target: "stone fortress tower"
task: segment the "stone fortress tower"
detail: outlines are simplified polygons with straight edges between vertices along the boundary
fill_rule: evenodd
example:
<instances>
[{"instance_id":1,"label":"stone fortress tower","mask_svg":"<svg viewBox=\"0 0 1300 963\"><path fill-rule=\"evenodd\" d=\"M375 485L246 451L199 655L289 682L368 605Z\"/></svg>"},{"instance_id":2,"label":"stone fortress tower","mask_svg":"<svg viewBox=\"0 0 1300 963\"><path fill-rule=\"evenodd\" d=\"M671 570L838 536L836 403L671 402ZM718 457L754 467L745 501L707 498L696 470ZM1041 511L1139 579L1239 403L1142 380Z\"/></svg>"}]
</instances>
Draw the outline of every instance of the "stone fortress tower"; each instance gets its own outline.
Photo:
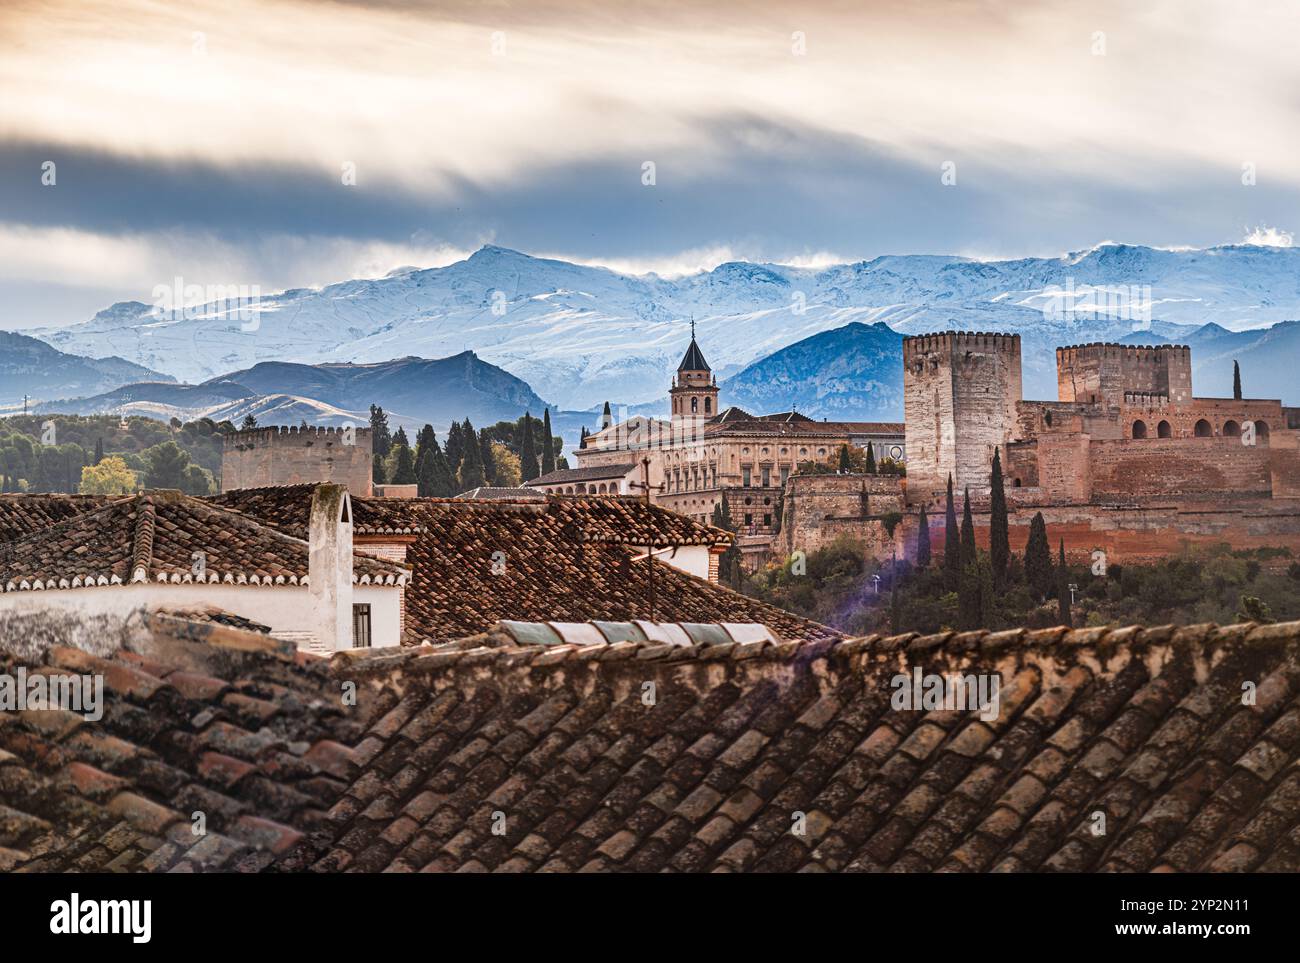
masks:
<instances>
[{"instance_id":1,"label":"stone fortress tower","mask_svg":"<svg viewBox=\"0 0 1300 963\"><path fill-rule=\"evenodd\" d=\"M958 490L966 484L987 486L988 470L994 448L1012 436L1017 420L1017 406L1021 398L1021 344L1019 334L946 332L907 338L903 341L905 424L909 487L929 491L944 487L950 473Z\"/></svg>"},{"instance_id":2,"label":"stone fortress tower","mask_svg":"<svg viewBox=\"0 0 1300 963\"><path fill-rule=\"evenodd\" d=\"M221 492L241 489L314 483L329 483L343 485L354 495L369 496L373 494L371 428L295 427L269 427L238 431L224 437Z\"/></svg>"}]
</instances>

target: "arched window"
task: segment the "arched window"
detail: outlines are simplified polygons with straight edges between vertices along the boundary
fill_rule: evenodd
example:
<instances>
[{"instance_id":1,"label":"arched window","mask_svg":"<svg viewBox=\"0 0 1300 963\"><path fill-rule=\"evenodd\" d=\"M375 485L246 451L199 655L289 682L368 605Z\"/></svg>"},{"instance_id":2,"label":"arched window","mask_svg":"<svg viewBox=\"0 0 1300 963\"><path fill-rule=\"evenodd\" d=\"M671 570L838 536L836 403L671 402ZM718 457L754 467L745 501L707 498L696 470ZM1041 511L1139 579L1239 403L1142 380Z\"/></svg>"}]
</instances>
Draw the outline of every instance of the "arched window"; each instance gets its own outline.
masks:
<instances>
[{"instance_id":1,"label":"arched window","mask_svg":"<svg viewBox=\"0 0 1300 963\"><path fill-rule=\"evenodd\" d=\"M1148 434L1147 424L1142 420L1136 420L1132 427L1132 437L1135 439L1145 439Z\"/></svg>"},{"instance_id":2,"label":"arched window","mask_svg":"<svg viewBox=\"0 0 1300 963\"><path fill-rule=\"evenodd\" d=\"M696 397L691 397L691 411L693 414L698 413L698 409L699 399Z\"/></svg>"},{"instance_id":3,"label":"arched window","mask_svg":"<svg viewBox=\"0 0 1300 963\"><path fill-rule=\"evenodd\" d=\"M1018 488L1022 487L1022 480L1019 478L1015 478L1013 483L1013 487Z\"/></svg>"},{"instance_id":4,"label":"arched window","mask_svg":"<svg viewBox=\"0 0 1300 963\"><path fill-rule=\"evenodd\" d=\"M706 396L704 404L704 410L706 414L711 413L711 398L707 397Z\"/></svg>"},{"instance_id":5,"label":"arched window","mask_svg":"<svg viewBox=\"0 0 1300 963\"><path fill-rule=\"evenodd\" d=\"M1240 437L1241 431L1241 426L1236 420L1228 420L1223 424L1222 435L1225 437Z\"/></svg>"},{"instance_id":6,"label":"arched window","mask_svg":"<svg viewBox=\"0 0 1300 963\"><path fill-rule=\"evenodd\" d=\"M1159 422L1157 429L1157 434L1159 438L1172 438L1172 429L1170 423L1165 420Z\"/></svg>"},{"instance_id":7,"label":"arched window","mask_svg":"<svg viewBox=\"0 0 1300 963\"><path fill-rule=\"evenodd\" d=\"M1212 428L1209 422L1204 419L1199 419L1194 426L1194 437L1212 437Z\"/></svg>"},{"instance_id":8,"label":"arched window","mask_svg":"<svg viewBox=\"0 0 1300 963\"><path fill-rule=\"evenodd\" d=\"M1269 427L1267 422L1261 420L1255 422L1257 444L1266 444L1269 436Z\"/></svg>"}]
</instances>

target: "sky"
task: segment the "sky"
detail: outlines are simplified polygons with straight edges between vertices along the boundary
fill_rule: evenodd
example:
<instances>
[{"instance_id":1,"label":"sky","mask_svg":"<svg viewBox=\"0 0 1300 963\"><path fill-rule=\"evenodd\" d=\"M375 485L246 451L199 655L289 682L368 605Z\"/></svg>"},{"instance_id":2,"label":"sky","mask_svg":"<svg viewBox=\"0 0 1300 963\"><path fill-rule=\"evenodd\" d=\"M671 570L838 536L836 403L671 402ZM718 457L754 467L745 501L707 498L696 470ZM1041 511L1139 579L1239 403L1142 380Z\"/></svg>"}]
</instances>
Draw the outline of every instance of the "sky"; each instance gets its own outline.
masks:
<instances>
[{"instance_id":1,"label":"sky","mask_svg":"<svg viewBox=\"0 0 1300 963\"><path fill-rule=\"evenodd\" d=\"M859 0L853 3L500 2L447 3L251 0L5 0L0 7L0 329L74 323L119 300L147 300L157 284L244 284L277 291L454 262L486 243L638 273L680 275L737 259L816 265L913 252L989 258L1056 255L1112 240L1177 248L1242 242L1289 243L1300 222L1300 6L1292 0L1107 0L999 3L986 0Z\"/></svg>"}]
</instances>

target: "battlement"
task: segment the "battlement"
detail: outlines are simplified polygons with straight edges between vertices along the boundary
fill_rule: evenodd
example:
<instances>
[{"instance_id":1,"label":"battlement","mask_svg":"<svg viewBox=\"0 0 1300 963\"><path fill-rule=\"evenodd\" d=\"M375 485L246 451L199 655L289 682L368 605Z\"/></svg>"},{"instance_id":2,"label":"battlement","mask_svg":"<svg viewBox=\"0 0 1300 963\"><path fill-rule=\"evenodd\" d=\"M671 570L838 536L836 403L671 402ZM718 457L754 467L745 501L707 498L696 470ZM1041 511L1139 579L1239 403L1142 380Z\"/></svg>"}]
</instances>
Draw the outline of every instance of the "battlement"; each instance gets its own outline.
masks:
<instances>
[{"instance_id":1,"label":"battlement","mask_svg":"<svg viewBox=\"0 0 1300 963\"><path fill-rule=\"evenodd\" d=\"M986 332L945 331L936 333L908 336L903 339L904 358L939 352L950 352L960 350L981 350L1020 355L1020 335L1012 333Z\"/></svg>"},{"instance_id":2,"label":"battlement","mask_svg":"<svg viewBox=\"0 0 1300 963\"><path fill-rule=\"evenodd\" d=\"M372 429L357 427L290 426L270 426L235 431L224 436L223 447L237 449L259 445L303 441L350 439L346 443L352 444L362 440L369 443Z\"/></svg>"},{"instance_id":3,"label":"battlement","mask_svg":"<svg viewBox=\"0 0 1300 963\"><path fill-rule=\"evenodd\" d=\"M1129 396L1163 396L1175 404L1187 404L1192 396L1190 347L1185 345L1133 345L1100 342L1056 348L1059 400L1117 405L1127 402Z\"/></svg>"}]
</instances>

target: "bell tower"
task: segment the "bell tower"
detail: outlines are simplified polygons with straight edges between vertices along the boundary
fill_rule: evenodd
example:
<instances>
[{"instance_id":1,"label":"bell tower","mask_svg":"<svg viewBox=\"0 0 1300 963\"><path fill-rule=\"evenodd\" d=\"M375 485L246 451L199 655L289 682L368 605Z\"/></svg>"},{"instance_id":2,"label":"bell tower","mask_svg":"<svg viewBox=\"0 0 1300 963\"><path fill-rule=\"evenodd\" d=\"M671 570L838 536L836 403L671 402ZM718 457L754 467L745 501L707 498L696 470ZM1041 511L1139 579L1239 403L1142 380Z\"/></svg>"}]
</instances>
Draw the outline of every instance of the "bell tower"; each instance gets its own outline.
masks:
<instances>
[{"instance_id":1,"label":"bell tower","mask_svg":"<svg viewBox=\"0 0 1300 963\"><path fill-rule=\"evenodd\" d=\"M670 393L673 424L702 424L718 413L718 402L719 390L711 371L696 341L694 320L691 319L691 342L678 367Z\"/></svg>"}]
</instances>

